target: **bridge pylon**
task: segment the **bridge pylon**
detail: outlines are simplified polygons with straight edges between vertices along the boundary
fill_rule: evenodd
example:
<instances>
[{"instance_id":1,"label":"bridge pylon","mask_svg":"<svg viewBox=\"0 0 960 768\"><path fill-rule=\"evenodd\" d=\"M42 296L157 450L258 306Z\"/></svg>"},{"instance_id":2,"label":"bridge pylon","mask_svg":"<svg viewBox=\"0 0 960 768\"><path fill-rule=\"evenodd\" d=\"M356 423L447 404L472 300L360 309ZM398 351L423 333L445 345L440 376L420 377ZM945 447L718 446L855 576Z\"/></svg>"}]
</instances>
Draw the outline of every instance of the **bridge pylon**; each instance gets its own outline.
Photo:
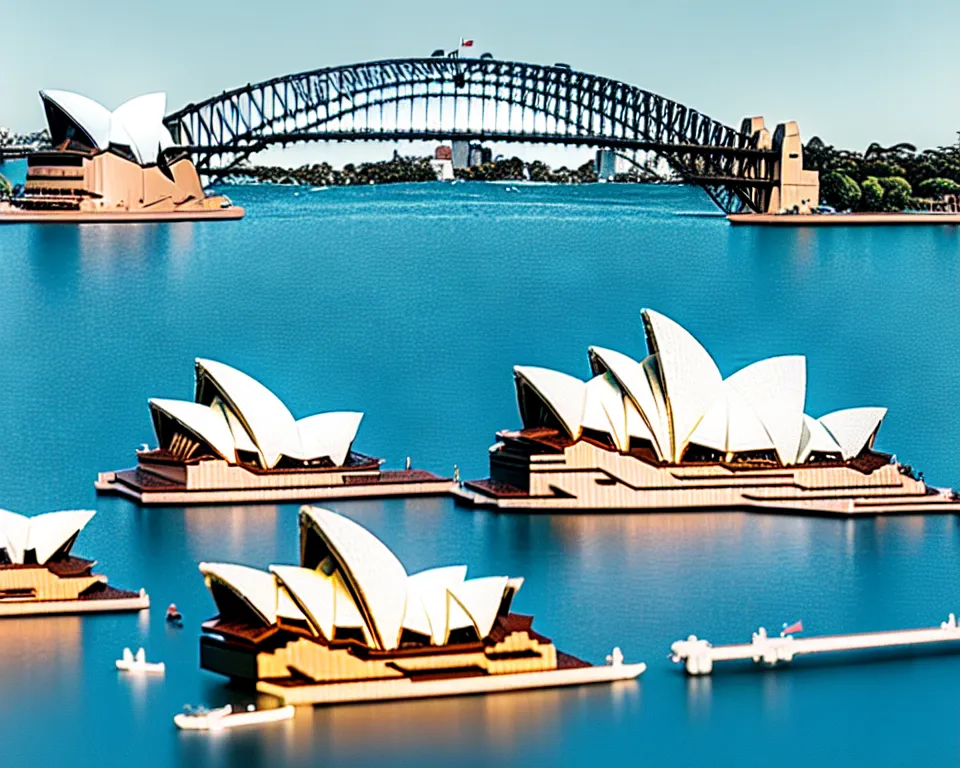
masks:
<instances>
[{"instance_id":1,"label":"bridge pylon","mask_svg":"<svg viewBox=\"0 0 960 768\"><path fill-rule=\"evenodd\" d=\"M756 211L769 213L776 213L783 210L790 211L795 207L802 211L819 205L819 172L803 169L803 150L798 123L794 121L778 124L771 136L762 117L752 117L742 120L741 132L753 137L755 148L774 152L771 167L759 169L773 181L772 185L766 189L758 188L754 190Z\"/></svg>"}]
</instances>

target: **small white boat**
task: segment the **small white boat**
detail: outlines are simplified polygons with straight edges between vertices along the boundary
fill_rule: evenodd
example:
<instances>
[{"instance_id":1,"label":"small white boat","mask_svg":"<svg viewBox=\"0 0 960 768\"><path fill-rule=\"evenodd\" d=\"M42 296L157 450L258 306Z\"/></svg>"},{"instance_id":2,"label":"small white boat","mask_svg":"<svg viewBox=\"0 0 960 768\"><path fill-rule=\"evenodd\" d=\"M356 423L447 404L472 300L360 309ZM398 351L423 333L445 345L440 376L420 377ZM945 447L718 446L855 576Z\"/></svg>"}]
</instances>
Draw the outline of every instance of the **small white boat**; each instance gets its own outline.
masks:
<instances>
[{"instance_id":1,"label":"small white boat","mask_svg":"<svg viewBox=\"0 0 960 768\"><path fill-rule=\"evenodd\" d=\"M215 731L230 728L263 723L283 721L293 718L296 709L291 705L269 709L257 709L253 705L249 705L246 710L234 710L230 704L223 707L211 710L186 708L184 712L174 716L174 722L177 727L184 730L208 730Z\"/></svg>"},{"instance_id":2,"label":"small white boat","mask_svg":"<svg viewBox=\"0 0 960 768\"><path fill-rule=\"evenodd\" d=\"M150 674L164 674L166 665L162 662L151 663L146 661L144 648L140 648L134 656L130 648L124 648L122 658L116 661L116 666L118 670L128 672Z\"/></svg>"}]
</instances>

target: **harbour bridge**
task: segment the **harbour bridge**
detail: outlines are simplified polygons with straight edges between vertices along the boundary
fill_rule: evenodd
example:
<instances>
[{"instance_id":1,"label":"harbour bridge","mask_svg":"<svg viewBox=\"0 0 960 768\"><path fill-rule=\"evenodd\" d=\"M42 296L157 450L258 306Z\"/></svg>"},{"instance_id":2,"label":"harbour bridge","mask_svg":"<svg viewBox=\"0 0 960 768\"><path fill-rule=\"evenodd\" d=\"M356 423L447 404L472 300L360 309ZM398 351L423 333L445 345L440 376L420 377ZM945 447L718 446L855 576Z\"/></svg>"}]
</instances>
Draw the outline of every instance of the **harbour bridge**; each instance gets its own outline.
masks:
<instances>
[{"instance_id":1,"label":"harbour bridge","mask_svg":"<svg viewBox=\"0 0 960 768\"><path fill-rule=\"evenodd\" d=\"M313 70L239 87L173 113L164 120L175 141L195 156L198 170L206 175L224 175L255 153L272 146L309 141L456 140L548 144L656 152L686 181L701 186L725 213L775 210L818 195L804 181L802 150L796 123L781 124L771 135L760 118L746 118L739 129L729 127L687 106L626 83L573 70L565 65L548 66L483 58L432 57L385 60Z\"/></svg>"}]
</instances>

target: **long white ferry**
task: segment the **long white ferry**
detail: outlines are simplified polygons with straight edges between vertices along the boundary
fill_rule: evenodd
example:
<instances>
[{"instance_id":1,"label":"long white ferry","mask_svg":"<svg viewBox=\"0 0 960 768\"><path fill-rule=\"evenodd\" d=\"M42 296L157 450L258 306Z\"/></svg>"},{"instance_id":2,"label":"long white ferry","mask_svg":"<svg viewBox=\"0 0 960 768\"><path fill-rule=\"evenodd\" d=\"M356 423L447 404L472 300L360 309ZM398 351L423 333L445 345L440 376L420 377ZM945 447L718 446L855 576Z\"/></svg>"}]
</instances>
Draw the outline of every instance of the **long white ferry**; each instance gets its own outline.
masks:
<instances>
[{"instance_id":1,"label":"long white ferry","mask_svg":"<svg viewBox=\"0 0 960 768\"><path fill-rule=\"evenodd\" d=\"M295 713L295 708L291 705L268 709L257 709L254 705L250 705L244 710L235 710L230 704L223 707L210 710L200 708L193 710L188 710L175 716L174 721L177 727L183 730L206 730L215 731L242 726L281 721L291 719Z\"/></svg>"}]
</instances>

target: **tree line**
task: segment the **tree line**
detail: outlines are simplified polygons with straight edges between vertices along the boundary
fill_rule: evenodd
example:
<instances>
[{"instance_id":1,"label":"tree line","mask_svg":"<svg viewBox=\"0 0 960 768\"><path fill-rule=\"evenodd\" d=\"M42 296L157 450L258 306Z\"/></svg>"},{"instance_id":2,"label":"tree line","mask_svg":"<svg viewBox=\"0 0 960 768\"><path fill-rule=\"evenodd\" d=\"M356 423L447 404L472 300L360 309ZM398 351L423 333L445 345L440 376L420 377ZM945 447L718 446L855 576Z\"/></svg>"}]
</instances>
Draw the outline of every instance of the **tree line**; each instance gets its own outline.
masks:
<instances>
[{"instance_id":1,"label":"tree line","mask_svg":"<svg viewBox=\"0 0 960 768\"><path fill-rule=\"evenodd\" d=\"M919 151L913 144L901 143L886 148L874 142L862 153L836 149L814 136L804 148L804 168L820 171L820 194L822 202L839 210L862 211L900 211L911 208L925 207L929 201L941 200L944 196L960 194L960 140L953 145Z\"/></svg>"}]
</instances>

